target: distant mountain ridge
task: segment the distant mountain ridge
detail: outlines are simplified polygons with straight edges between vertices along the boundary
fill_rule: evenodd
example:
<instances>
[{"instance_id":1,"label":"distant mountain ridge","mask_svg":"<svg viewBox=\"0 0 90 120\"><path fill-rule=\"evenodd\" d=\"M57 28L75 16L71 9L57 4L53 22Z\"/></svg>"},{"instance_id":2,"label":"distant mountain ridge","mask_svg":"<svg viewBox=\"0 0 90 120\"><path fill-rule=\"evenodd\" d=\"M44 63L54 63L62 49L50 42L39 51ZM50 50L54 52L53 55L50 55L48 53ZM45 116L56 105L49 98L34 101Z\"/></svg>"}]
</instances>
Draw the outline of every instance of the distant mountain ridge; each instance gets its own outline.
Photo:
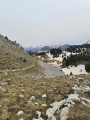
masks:
<instances>
[{"instance_id":1,"label":"distant mountain ridge","mask_svg":"<svg viewBox=\"0 0 90 120\"><path fill-rule=\"evenodd\" d=\"M45 51L49 51L54 48L59 48L64 51L65 50L71 47L72 46L76 46L74 45L65 44L63 45L59 44L59 45L48 46L44 46L34 47L36 48L30 47L24 48L24 51L28 53L32 53L32 54L37 52L35 51L41 50ZM85 43L86 44L90 44L90 40Z\"/></svg>"},{"instance_id":2,"label":"distant mountain ridge","mask_svg":"<svg viewBox=\"0 0 90 120\"><path fill-rule=\"evenodd\" d=\"M46 51L50 51L51 49L51 47L47 46L43 46L45 47L41 48L41 50Z\"/></svg>"},{"instance_id":3,"label":"distant mountain ridge","mask_svg":"<svg viewBox=\"0 0 90 120\"><path fill-rule=\"evenodd\" d=\"M59 48L64 51L65 50L68 48L70 48L71 45L66 44L59 47Z\"/></svg>"},{"instance_id":4,"label":"distant mountain ridge","mask_svg":"<svg viewBox=\"0 0 90 120\"><path fill-rule=\"evenodd\" d=\"M49 51L54 48L60 48L62 50L67 50L65 49L70 48L71 45L65 44L66 45L55 46L57 45L53 46L47 46L39 47L31 48L33 47L29 48L31 47L24 48L25 52L30 53L34 53L38 50Z\"/></svg>"}]
</instances>

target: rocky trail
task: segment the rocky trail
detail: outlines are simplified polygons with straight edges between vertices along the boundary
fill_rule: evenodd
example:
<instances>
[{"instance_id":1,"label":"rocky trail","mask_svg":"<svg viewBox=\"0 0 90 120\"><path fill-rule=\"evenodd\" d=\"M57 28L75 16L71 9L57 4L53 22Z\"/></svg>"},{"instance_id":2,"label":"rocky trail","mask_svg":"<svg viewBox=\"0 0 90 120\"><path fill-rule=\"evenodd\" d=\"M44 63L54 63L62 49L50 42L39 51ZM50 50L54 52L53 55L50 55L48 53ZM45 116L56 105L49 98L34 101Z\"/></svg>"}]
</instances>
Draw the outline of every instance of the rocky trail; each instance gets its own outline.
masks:
<instances>
[{"instance_id":1,"label":"rocky trail","mask_svg":"<svg viewBox=\"0 0 90 120\"><path fill-rule=\"evenodd\" d=\"M46 78L52 78L60 76L64 76L64 72L62 72L61 68L59 68L55 66L51 65L41 61L38 61L39 65L44 69L44 73Z\"/></svg>"}]
</instances>

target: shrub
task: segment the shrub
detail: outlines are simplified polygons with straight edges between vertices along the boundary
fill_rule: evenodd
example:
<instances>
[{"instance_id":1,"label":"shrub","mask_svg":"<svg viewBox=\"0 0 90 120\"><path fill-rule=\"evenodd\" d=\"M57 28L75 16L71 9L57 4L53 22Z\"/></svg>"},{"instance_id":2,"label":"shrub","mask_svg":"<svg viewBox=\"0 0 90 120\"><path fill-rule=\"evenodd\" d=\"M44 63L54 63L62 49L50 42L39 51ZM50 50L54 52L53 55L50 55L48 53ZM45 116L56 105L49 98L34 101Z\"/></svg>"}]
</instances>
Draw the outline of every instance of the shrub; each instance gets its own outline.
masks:
<instances>
[{"instance_id":1,"label":"shrub","mask_svg":"<svg viewBox=\"0 0 90 120\"><path fill-rule=\"evenodd\" d=\"M72 71L71 73L70 71L70 75L73 75Z\"/></svg>"},{"instance_id":2,"label":"shrub","mask_svg":"<svg viewBox=\"0 0 90 120\"><path fill-rule=\"evenodd\" d=\"M8 37L6 35L5 38L6 39L8 40Z\"/></svg>"},{"instance_id":3,"label":"shrub","mask_svg":"<svg viewBox=\"0 0 90 120\"><path fill-rule=\"evenodd\" d=\"M86 72L88 72L89 74L90 70L90 62L88 62L87 64L86 62L85 68Z\"/></svg>"},{"instance_id":4,"label":"shrub","mask_svg":"<svg viewBox=\"0 0 90 120\"><path fill-rule=\"evenodd\" d=\"M23 62L26 62L27 61L25 57L23 60Z\"/></svg>"},{"instance_id":5,"label":"shrub","mask_svg":"<svg viewBox=\"0 0 90 120\"><path fill-rule=\"evenodd\" d=\"M19 58L22 59L22 57Z\"/></svg>"}]
</instances>

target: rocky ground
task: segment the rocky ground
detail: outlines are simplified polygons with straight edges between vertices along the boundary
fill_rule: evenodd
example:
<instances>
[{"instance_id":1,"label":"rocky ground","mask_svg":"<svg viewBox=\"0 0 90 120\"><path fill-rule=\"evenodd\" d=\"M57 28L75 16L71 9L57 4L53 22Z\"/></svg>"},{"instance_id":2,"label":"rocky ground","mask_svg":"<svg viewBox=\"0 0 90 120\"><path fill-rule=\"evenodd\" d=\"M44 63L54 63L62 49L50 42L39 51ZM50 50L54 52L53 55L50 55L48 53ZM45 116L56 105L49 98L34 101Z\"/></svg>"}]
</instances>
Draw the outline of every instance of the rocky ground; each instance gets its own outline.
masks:
<instances>
[{"instance_id":1,"label":"rocky ground","mask_svg":"<svg viewBox=\"0 0 90 120\"><path fill-rule=\"evenodd\" d=\"M44 72L42 72L43 69L36 63L35 65L30 68L17 70L13 71L8 71L6 75L3 71L3 73L0 73L0 120L89 120L90 118L90 75L66 76L60 76L56 77L48 78L45 77Z\"/></svg>"},{"instance_id":2,"label":"rocky ground","mask_svg":"<svg viewBox=\"0 0 90 120\"><path fill-rule=\"evenodd\" d=\"M44 62L39 61L38 62L36 57L35 56L33 57L25 53L21 46L15 42L11 41L6 37L0 35L0 120L90 120L90 74L86 74L74 76L64 75L64 74L59 66L57 67L50 65L48 65L52 62L56 63L60 66L61 62L57 60L49 60L47 55L46 58L45 56Z\"/></svg>"}]
</instances>

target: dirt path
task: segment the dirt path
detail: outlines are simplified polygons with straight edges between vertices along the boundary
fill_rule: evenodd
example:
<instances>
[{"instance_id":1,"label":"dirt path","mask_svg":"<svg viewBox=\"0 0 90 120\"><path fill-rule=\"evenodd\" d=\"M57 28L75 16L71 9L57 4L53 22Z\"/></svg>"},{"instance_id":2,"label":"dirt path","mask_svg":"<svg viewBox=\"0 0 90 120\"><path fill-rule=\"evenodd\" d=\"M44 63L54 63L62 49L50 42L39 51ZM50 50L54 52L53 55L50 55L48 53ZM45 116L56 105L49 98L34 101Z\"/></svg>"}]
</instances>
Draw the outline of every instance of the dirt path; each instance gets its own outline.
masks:
<instances>
[{"instance_id":1,"label":"dirt path","mask_svg":"<svg viewBox=\"0 0 90 120\"><path fill-rule=\"evenodd\" d=\"M41 61L38 61L39 65L43 68L44 68L44 71L45 77L49 78L53 78L59 76L64 76L64 72L62 72L61 68L58 68L54 66Z\"/></svg>"},{"instance_id":2,"label":"dirt path","mask_svg":"<svg viewBox=\"0 0 90 120\"><path fill-rule=\"evenodd\" d=\"M0 71L1 73L5 73L6 76L7 74L7 73L11 71L12 73L12 71L16 72L17 71L29 69L35 66L36 62L36 58L30 66L18 69L8 70Z\"/></svg>"}]
</instances>

